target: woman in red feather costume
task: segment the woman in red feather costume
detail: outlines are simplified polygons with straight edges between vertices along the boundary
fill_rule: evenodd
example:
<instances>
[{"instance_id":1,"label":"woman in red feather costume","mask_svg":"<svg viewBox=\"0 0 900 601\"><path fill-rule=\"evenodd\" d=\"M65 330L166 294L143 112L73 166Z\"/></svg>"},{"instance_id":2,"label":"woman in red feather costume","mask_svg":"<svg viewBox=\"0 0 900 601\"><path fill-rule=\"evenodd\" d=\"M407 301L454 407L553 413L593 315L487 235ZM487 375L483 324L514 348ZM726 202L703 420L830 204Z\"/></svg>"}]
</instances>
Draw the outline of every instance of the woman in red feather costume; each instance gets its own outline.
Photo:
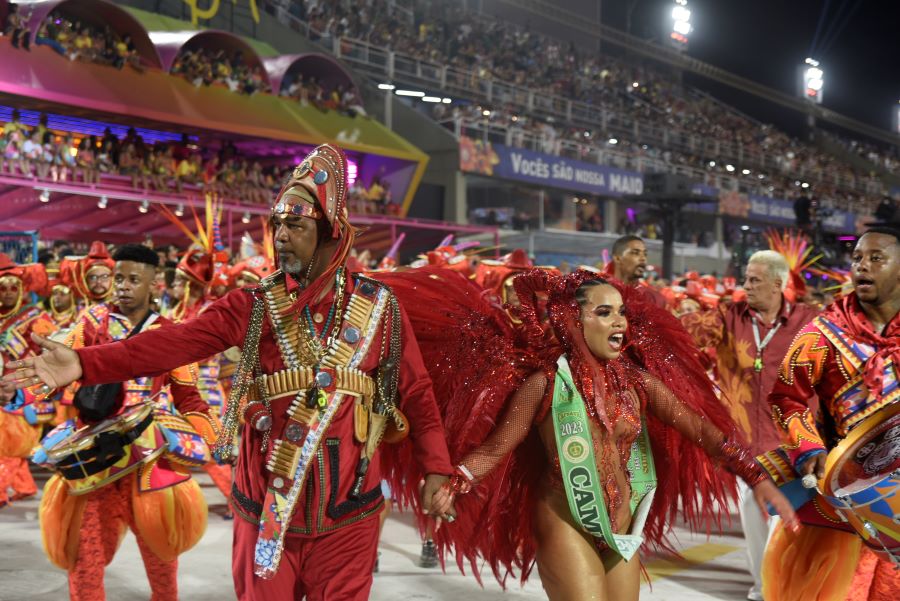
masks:
<instances>
[{"instance_id":1,"label":"woman in red feather costume","mask_svg":"<svg viewBox=\"0 0 900 601\"><path fill-rule=\"evenodd\" d=\"M771 502L790 526L797 520L789 505L735 438L735 428L711 388L689 337L674 318L619 283L582 270L563 278L535 270L516 279L522 323L519 327L476 285L446 270L425 268L397 274L379 274L405 304L439 397L452 459L460 464L447 494L455 497L458 519L435 535L441 551L453 546L461 570L467 558L478 578L478 558L488 561L501 584L517 570L524 582L536 561L543 586L551 599L638 599L640 567L631 555L644 540L661 549L672 550L665 538L679 507L693 529L707 529L719 519L716 506L735 494L732 473L749 482L762 508ZM548 340L538 298L546 297L546 312L555 337Z\"/></svg>"}]
</instances>

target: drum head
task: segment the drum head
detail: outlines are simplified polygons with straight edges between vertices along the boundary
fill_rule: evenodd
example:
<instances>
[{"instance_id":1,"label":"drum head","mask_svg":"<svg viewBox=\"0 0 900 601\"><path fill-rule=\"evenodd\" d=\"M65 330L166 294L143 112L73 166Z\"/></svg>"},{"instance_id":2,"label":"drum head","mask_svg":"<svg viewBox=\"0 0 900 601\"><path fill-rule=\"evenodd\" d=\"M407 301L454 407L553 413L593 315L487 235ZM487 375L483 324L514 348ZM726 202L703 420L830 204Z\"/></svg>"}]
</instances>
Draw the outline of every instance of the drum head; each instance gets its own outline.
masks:
<instances>
[{"instance_id":1,"label":"drum head","mask_svg":"<svg viewBox=\"0 0 900 601\"><path fill-rule=\"evenodd\" d=\"M836 447L829 454L826 468L825 485L825 494L835 496L852 494L865 489L877 483L896 470L900 470L900 403L895 403L890 406L872 415L859 425Z\"/></svg>"},{"instance_id":2,"label":"drum head","mask_svg":"<svg viewBox=\"0 0 900 601\"><path fill-rule=\"evenodd\" d=\"M119 414L93 425L84 426L48 449L48 457L53 462L57 462L71 454L81 452L94 446L94 441L97 435L103 432L125 432L130 430L147 416L153 407L148 403L140 403L126 408Z\"/></svg>"}]
</instances>

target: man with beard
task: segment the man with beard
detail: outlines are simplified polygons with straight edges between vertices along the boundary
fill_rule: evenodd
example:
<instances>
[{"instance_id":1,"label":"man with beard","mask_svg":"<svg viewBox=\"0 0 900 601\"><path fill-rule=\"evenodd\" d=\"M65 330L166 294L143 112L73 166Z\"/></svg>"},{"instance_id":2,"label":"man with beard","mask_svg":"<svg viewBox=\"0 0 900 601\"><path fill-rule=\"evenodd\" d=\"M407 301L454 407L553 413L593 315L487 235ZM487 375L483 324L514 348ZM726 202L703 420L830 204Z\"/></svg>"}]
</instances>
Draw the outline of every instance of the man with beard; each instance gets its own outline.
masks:
<instances>
[{"instance_id":1,"label":"man with beard","mask_svg":"<svg viewBox=\"0 0 900 601\"><path fill-rule=\"evenodd\" d=\"M85 476L61 473L50 479L45 487L41 509L42 536L50 561L68 571L70 598L77 601L105 599L103 580L105 566L112 560L126 526L134 531L155 600L177 600L177 556L198 542L206 524L206 507L201 491L184 468L164 454L132 468L115 465L128 475L120 478L102 471ZM113 294L111 302L96 304L84 311L66 341L72 348L81 349L128 338L140 332L162 330L172 324L151 309L151 291L159 256L151 249L139 244L125 244L114 253ZM155 377L126 378L113 402L103 404L84 394L75 393L74 403L78 417L72 424L63 424L44 440L56 440L56 432L93 424L152 403L154 408L142 422L170 419L169 400L190 425L180 422L181 428L191 428L209 444L214 443L217 423L196 389L195 366L178 366ZM156 456L159 447L144 446L158 439L137 434L131 441L144 453ZM60 493L71 486L70 482L78 482L80 495ZM134 456L130 447L123 447L124 456ZM43 464L39 451L33 460ZM146 432L155 427L146 423Z\"/></svg>"},{"instance_id":2,"label":"man with beard","mask_svg":"<svg viewBox=\"0 0 900 601\"><path fill-rule=\"evenodd\" d=\"M781 457L766 467L775 476L793 471L804 480L804 486L816 485L820 491L825 489L826 456L833 464L829 451L849 436L863 435L890 417L898 398L897 366L900 362L900 228L881 226L870 229L860 238L852 254L851 277L856 290L832 304L798 333L782 363L778 379L769 397L775 423L782 437ZM798 517L808 525L792 535L777 527L766 551L763 569L764 596L767 601L784 601L798 599L847 599L851 590L853 599L869 600L893 599L900 590L900 574L885 557L874 554L849 528L818 493L798 510ZM819 400L818 420L808 401L817 395ZM853 482L841 483L851 488Z\"/></svg>"},{"instance_id":3,"label":"man with beard","mask_svg":"<svg viewBox=\"0 0 900 601\"><path fill-rule=\"evenodd\" d=\"M661 308L667 308L667 303L662 294L653 287L646 284L643 280L647 270L647 248L642 238L634 235L628 235L618 238L613 244L611 252L613 261L607 267L607 271L614 277L628 286L637 287L650 297L654 303Z\"/></svg>"},{"instance_id":4,"label":"man with beard","mask_svg":"<svg viewBox=\"0 0 900 601\"><path fill-rule=\"evenodd\" d=\"M414 496L421 476L425 479L420 498L425 512L453 520L449 502L432 506L433 497L453 472L433 391L408 321L388 287L362 276L347 273L344 266L356 234L346 215L347 160L341 149L322 144L298 165L276 198L270 221L281 268L255 286L231 291L195 319L107 346L73 350L40 339L47 352L36 360L15 363L20 372L5 381L5 386L43 383L54 387L80 377L89 382L127 379L143 373L155 373L239 346L243 350L216 451L227 457L243 416L244 422L232 496L236 515L233 549L233 571L237 597L243 601L296 598L367 600L377 551L378 517L382 507L382 438L399 443L405 433L411 434L413 462L393 462L406 478L408 499Z\"/></svg>"},{"instance_id":5,"label":"man with beard","mask_svg":"<svg viewBox=\"0 0 900 601\"><path fill-rule=\"evenodd\" d=\"M804 304L789 302L782 293L788 282L790 270L786 259L774 250L756 252L749 258L743 286L748 298L731 305L687 314L680 319L701 350L711 349L716 360L715 378L732 415L752 453L758 455L778 445L780 439L772 422L768 396L776 382L781 361L795 336L818 312ZM749 488L738 482L741 524L745 535L750 571L755 581L747 596L750 601L763 600L761 573L763 555L770 530L774 525L775 519L764 520Z\"/></svg>"},{"instance_id":6,"label":"man with beard","mask_svg":"<svg viewBox=\"0 0 900 601\"><path fill-rule=\"evenodd\" d=\"M30 303L29 294L44 289L46 285L46 272L42 264L18 265L4 253L0 253L0 365L5 364L0 370L6 371L12 361L40 353L40 347L32 340L31 335L49 336L55 329L52 319L40 306ZM40 425L33 419L26 419L19 408L13 411L10 404L0 416L0 508L9 503L8 489L13 489L12 501L33 496L38 490L28 468L27 457L31 447L36 443L40 434ZM53 403L45 403L48 408Z\"/></svg>"},{"instance_id":7,"label":"man with beard","mask_svg":"<svg viewBox=\"0 0 900 601\"><path fill-rule=\"evenodd\" d=\"M112 274L114 263L104 243L100 241L93 241L87 256L79 257L64 257L60 264L60 282L71 288L82 302L85 308L107 301L111 293L112 287Z\"/></svg>"}]
</instances>

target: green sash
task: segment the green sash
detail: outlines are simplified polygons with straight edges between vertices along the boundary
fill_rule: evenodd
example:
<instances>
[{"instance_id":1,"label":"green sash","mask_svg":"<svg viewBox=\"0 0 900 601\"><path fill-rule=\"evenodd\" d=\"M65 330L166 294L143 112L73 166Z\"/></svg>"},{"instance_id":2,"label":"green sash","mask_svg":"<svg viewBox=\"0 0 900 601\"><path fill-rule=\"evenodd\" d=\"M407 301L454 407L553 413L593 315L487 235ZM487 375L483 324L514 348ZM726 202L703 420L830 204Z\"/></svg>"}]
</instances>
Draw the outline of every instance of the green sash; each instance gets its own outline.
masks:
<instances>
[{"instance_id":1,"label":"green sash","mask_svg":"<svg viewBox=\"0 0 900 601\"><path fill-rule=\"evenodd\" d=\"M580 527L593 536L604 540L608 546L626 560L630 560L643 542L642 532L656 487L656 475L646 427L642 423L642 431L632 447L627 469L631 475L632 494L630 504L633 515L631 534L616 534L612 530L595 458L588 416L581 396L573 383L569 365L564 355L558 361L552 406L554 430L563 483L572 516Z\"/></svg>"}]
</instances>

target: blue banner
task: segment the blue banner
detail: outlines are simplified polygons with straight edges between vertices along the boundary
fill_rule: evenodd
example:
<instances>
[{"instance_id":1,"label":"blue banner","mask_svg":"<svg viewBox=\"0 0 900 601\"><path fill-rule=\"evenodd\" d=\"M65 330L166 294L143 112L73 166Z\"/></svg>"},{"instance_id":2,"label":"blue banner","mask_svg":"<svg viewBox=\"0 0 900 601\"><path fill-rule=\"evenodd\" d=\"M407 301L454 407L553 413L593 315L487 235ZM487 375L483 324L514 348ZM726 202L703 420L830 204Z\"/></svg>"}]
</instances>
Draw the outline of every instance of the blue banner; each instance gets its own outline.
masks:
<instances>
[{"instance_id":1,"label":"blue banner","mask_svg":"<svg viewBox=\"0 0 900 601\"><path fill-rule=\"evenodd\" d=\"M750 202L748 213L748 217L780 224L793 225L796 219L792 201L754 195L750 194L748 198ZM856 226L854 214L840 210L832 210L829 215L822 218L822 223L825 230L839 232L856 232Z\"/></svg>"},{"instance_id":2,"label":"blue banner","mask_svg":"<svg viewBox=\"0 0 900 601\"><path fill-rule=\"evenodd\" d=\"M463 136L460 140L460 169L464 171L562 189L605 196L639 195L643 192L643 176L639 173L555 156L524 149L513 148L500 144L485 143Z\"/></svg>"},{"instance_id":3,"label":"blue banner","mask_svg":"<svg viewBox=\"0 0 900 601\"><path fill-rule=\"evenodd\" d=\"M610 197L620 197L626 195L640 195L643 191L643 175L639 173L560 157L524 149L514 148L461 136L460 141L460 167L462 171L579 192ZM687 205L687 209L702 212L717 212L723 215L756 220L779 225L794 225L796 220L792 201L723 190L697 182L692 189L692 193L719 199L719 205L704 203ZM824 229L835 232L856 232L855 215L846 211L836 210L822 220Z\"/></svg>"}]
</instances>

